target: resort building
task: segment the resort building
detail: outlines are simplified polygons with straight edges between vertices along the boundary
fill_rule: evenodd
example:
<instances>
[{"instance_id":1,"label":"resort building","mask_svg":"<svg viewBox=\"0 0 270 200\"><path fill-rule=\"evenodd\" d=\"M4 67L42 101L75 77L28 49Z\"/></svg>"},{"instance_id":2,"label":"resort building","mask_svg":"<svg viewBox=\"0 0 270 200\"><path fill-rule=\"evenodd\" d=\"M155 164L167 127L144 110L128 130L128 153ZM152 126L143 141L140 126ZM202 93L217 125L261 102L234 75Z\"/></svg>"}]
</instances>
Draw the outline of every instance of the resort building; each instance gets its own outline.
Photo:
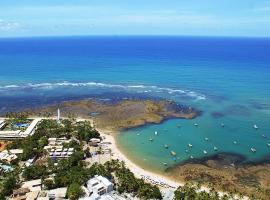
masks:
<instances>
[{"instance_id":1,"label":"resort building","mask_svg":"<svg viewBox=\"0 0 270 200\"><path fill-rule=\"evenodd\" d=\"M49 155L52 159L65 158L69 158L74 152L74 148L65 148L64 149L63 144L68 143L72 141L65 138L49 138L48 141L48 145L43 148L49 153Z\"/></svg>"},{"instance_id":2,"label":"resort building","mask_svg":"<svg viewBox=\"0 0 270 200\"><path fill-rule=\"evenodd\" d=\"M25 131L18 130L14 130L0 131L0 139L17 139L24 138L30 135L33 135L36 129L37 124L39 123L40 119L34 119L31 123L27 128ZM2 127L4 126L3 124Z\"/></svg>"},{"instance_id":3,"label":"resort building","mask_svg":"<svg viewBox=\"0 0 270 200\"><path fill-rule=\"evenodd\" d=\"M87 184L86 193L85 191L86 195L83 199L82 197L81 200L86 199L98 200L101 199L102 195L109 193L109 192L113 191L113 185L107 178L100 176L95 176L95 177L89 180L88 180Z\"/></svg>"}]
</instances>

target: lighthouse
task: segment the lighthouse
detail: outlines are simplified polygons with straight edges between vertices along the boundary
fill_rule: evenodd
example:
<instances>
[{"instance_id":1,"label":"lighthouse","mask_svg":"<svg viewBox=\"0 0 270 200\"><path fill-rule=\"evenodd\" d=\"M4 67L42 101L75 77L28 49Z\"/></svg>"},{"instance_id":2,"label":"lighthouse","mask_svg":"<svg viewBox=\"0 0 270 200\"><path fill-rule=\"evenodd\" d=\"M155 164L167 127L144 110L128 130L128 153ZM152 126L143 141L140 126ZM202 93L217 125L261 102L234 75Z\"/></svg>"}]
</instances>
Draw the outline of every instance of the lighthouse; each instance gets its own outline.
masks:
<instances>
[{"instance_id":1,"label":"lighthouse","mask_svg":"<svg viewBox=\"0 0 270 200\"><path fill-rule=\"evenodd\" d=\"M60 123L60 117L61 119L60 113L60 109L58 107L57 114L57 122Z\"/></svg>"}]
</instances>

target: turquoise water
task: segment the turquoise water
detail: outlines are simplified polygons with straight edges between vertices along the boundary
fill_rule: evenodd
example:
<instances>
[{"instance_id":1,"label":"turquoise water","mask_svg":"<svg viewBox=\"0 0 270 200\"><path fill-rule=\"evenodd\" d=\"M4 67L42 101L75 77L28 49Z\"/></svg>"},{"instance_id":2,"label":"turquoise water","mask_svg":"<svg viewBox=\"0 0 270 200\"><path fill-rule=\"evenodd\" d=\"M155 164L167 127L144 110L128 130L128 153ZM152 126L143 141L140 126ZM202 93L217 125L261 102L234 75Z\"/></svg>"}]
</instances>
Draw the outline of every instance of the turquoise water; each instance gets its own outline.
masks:
<instances>
[{"instance_id":1,"label":"turquoise water","mask_svg":"<svg viewBox=\"0 0 270 200\"><path fill-rule=\"evenodd\" d=\"M146 167L162 170L165 168L163 162L169 163L167 167L185 161L190 157L199 158L221 152L240 154L253 161L269 158L270 149L267 145L270 141L270 39L246 38L176 37L92 37L70 38L42 38L0 39L0 112L51 103L71 99L78 99L87 97L100 98L104 100L127 98L166 98L174 100L180 103L192 106L202 111L202 115L193 120L184 120L178 119L170 120L158 125L149 125L135 129L129 130L119 135L118 144L130 158ZM170 154L171 149L178 154L175 161ZM257 149L256 154L249 151L252 147ZM164 144L169 144L169 149L163 148ZM254 124L258 126L258 131L253 128ZM193 146L192 149L187 146L190 142ZM214 145L218 148L217 152L213 150ZM208 151L207 155L203 154L203 150ZM154 138L153 142L149 142L149 138ZM194 123L198 123L198 127L194 127ZM226 124L222 129L221 123ZM181 128L176 127L180 124ZM153 134L157 131L158 135ZM209 140L205 141L206 136Z\"/></svg>"}]
</instances>

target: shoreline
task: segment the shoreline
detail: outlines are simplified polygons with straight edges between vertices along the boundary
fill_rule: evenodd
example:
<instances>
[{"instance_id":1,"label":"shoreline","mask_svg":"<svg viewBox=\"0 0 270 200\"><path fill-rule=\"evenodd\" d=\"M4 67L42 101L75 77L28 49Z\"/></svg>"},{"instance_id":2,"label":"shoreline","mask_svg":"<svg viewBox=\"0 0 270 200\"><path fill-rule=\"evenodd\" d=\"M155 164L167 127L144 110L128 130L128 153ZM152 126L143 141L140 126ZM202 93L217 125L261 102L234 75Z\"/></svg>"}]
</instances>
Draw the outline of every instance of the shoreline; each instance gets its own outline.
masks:
<instances>
[{"instance_id":1,"label":"shoreline","mask_svg":"<svg viewBox=\"0 0 270 200\"><path fill-rule=\"evenodd\" d=\"M96 129L101 135L104 139L103 138L103 142L109 142L110 144L111 151L112 155L112 159L117 159L121 161L124 161L126 166L134 173L135 177L140 178L147 177L145 178L149 178L145 180L152 180L158 182L162 182L169 186L170 188L177 189L177 187L185 184L182 182L177 182L167 177L154 172L151 172L142 168L128 158L127 157L120 149L117 145L116 139L114 138L113 134L117 134L118 133L113 133L112 135L108 132L101 129Z\"/></svg>"},{"instance_id":2,"label":"shoreline","mask_svg":"<svg viewBox=\"0 0 270 200\"><path fill-rule=\"evenodd\" d=\"M147 182L154 184L163 189L171 189L175 190L180 186L184 186L186 182L181 181L177 180L177 181L170 178L161 174L144 169L140 166L134 162L129 159L120 149L117 145L117 143L114 135L119 133L117 133L112 131L104 130L99 128L95 129L98 131L103 139L103 142L109 142L110 144L109 148L111 149L112 159L117 159L124 162L126 166L130 169L130 171L134 173L135 177L144 179ZM211 188L205 186L201 186L198 192L207 191L205 192L210 192ZM222 191L218 191L218 195L223 196L227 194L227 193ZM248 200L249 198L245 196L245 197L241 198L244 200ZM91 120L91 123L93 123L93 120ZM238 199L237 195L233 198L237 197Z\"/></svg>"}]
</instances>

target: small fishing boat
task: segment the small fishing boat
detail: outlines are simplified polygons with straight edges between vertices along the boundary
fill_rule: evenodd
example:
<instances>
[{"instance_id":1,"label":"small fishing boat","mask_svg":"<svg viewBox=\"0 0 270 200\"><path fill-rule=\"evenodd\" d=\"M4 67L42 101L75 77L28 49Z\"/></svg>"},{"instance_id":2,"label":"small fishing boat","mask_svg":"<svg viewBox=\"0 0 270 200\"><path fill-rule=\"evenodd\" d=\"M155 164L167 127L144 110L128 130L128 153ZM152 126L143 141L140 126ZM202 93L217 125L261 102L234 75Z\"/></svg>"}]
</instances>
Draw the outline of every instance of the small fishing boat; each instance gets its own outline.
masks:
<instances>
[{"instance_id":1,"label":"small fishing boat","mask_svg":"<svg viewBox=\"0 0 270 200\"><path fill-rule=\"evenodd\" d=\"M189 143L188 146L188 147L192 148L193 145Z\"/></svg>"},{"instance_id":2,"label":"small fishing boat","mask_svg":"<svg viewBox=\"0 0 270 200\"><path fill-rule=\"evenodd\" d=\"M237 144L237 141L233 141L233 144Z\"/></svg>"},{"instance_id":3,"label":"small fishing boat","mask_svg":"<svg viewBox=\"0 0 270 200\"><path fill-rule=\"evenodd\" d=\"M184 151L187 153L190 151L186 150Z\"/></svg>"},{"instance_id":4,"label":"small fishing boat","mask_svg":"<svg viewBox=\"0 0 270 200\"><path fill-rule=\"evenodd\" d=\"M165 162L162 163L164 164L162 165L167 166L167 163Z\"/></svg>"},{"instance_id":5,"label":"small fishing boat","mask_svg":"<svg viewBox=\"0 0 270 200\"><path fill-rule=\"evenodd\" d=\"M174 156L178 155L175 153L177 152L172 151L171 150L171 155Z\"/></svg>"},{"instance_id":6,"label":"small fishing boat","mask_svg":"<svg viewBox=\"0 0 270 200\"><path fill-rule=\"evenodd\" d=\"M193 125L197 127L199 125L197 123L193 123L195 124Z\"/></svg>"},{"instance_id":7,"label":"small fishing boat","mask_svg":"<svg viewBox=\"0 0 270 200\"><path fill-rule=\"evenodd\" d=\"M191 155L190 158L191 159L195 158Z\"/></svg>"},{"instance_id":8,"label":"small fishing boat","mask_svg":"<svg viewBox=\"0 0 270 200\"><path fill-rule=\"evenodd\" d=\"M254 125L253 126L254 129L258 129L258 127L256 124Z\"/></svg>"},{"instance_id":9,"label":"small fishing boat","mask_svg":"<svg viewBox=\"0 0 270 200\"><path fill-rule=\"evenodd\" d=\"M266 135L262 134L262 137L265 138L266 138Z\"/></svg>"},{"instance_id":10,"label":"small fishing boat","mask_svg":"<svg viewBox=\"0 0 270 200\"><path fill-rule=\"evenodd\" d=\"M137 137L138 136L141 134L137 133Z\"/></svg>"},{"instance_id":11,"label":"small fishing boat","mask_svg":"<svg viewBox=\"0 0 270 200\"><path fill-rule=\"evenodd\" d=\"M166 144L165 143L164 148L168 149L170 147Z\"/></svg>"},{"instance_id":12,"label":"small fishing boat","mask_svg":"<svg viewBox=\"0 0 270 200\"><path fill-rule=\"evenodd\" d=\"M208 141L210 139L206 137L205 140L206 141Z\"/></svg>"},{"instance_id":13,"label":"small fishing boat","mask_svg":"<svg viewBox=\"0 0 270 200\"><path fill-rule=\"evenodd\" d=\"M223 123L221 123L221 127L224 127L226 125Z\"/></svg>"},{"instance_id":14,"label":"small fishing boat","mask_svg":"<svg viewBox=\"0 0 270 200\"><path fill-rule=\"evenodd\" d=\"M202 152L205 154L207 154L207 151L205 150Z\"/></svg>"},{"instance_id":15,"label":"small fishing boat","mask_svg":"<svg viewBox=\"0 0 270 200\"><path fill-rule=\"evenodd\" d=\"M153 138L151 138L148 140L152 142L153 140Z\"/></svg>"},{"instance_id":16,"label":"small fishing boat","mask_svg":"<svg viewBox=\"0 0 270 200\"><path fill-rule=\"evenodd\" d=\"M255 148L251 148L250 150L255 153L256 151L256 149Z\"/></svg>"},{"instance_id":17,"label":"small fishing boat","mask_svg":"<svg viewBox=\"0 0 270 200\"><path fill-rule=\"evenodd\" d=\"M270 147L270 143L267 143L267 146Z\"/></svg>"},{"instance_id":18,"label":"small fishing boat","mask_svg":"<svg viewBox=\"0 0 270 200\"><path fill-rule=\"evenodd\" d=\"M158 133L159 132L155 131L155 135L158 135Z\"/></svg>"},{"instance_id":19,"label":"small fishing boat","mask_svg":"<svg viewBox=\"0 0 270 200\"><path fill-rule=\"evenodd\" d=\"M218 149L215 145L214 147L214 151L217 151Z\"/></svg>"}]
</instances>

